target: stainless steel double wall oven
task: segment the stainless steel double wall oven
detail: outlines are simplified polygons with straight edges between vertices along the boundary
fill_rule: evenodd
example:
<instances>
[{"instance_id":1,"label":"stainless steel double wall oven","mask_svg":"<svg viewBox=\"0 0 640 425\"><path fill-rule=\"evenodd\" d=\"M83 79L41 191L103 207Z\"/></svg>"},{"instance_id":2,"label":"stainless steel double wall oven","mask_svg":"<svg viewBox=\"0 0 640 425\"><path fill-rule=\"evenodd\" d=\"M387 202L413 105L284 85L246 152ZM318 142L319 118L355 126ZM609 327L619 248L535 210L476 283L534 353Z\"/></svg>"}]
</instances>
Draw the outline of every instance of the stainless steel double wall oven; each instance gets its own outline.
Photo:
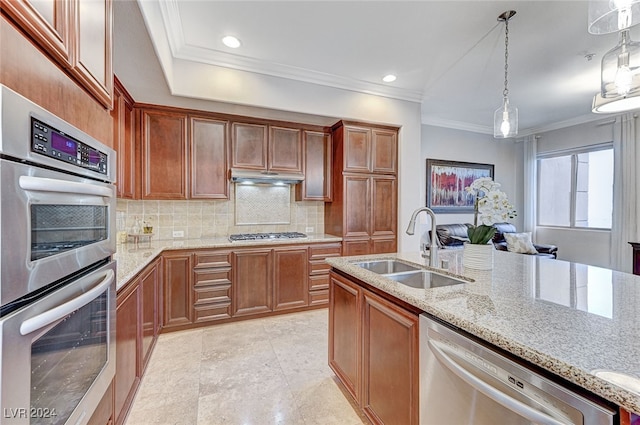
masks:
<instances>
[{"instance_id":1,"label":"stainless steel double wall oven","mask_svg":"<svg viewBox=\"0 0 640 425\"><path fill-rule=\"evenodd\" d=\"M115 225L115 154L113 150L8 88L0 85L0 347L0 423L10 425L37 424L86 424L115 375L115 304L116 266L112 258L116 245L113 237Z\"/></svg>"}]
</instances>

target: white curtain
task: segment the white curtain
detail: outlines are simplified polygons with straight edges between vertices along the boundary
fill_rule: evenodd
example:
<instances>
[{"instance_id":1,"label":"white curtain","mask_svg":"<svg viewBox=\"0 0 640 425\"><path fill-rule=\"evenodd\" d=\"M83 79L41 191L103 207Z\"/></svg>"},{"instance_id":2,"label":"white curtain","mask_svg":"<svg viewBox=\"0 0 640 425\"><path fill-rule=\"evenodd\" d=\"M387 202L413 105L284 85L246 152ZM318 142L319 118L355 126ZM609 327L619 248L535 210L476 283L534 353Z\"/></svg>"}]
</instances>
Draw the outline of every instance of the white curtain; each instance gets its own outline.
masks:
<instances>
[{"instance_id":1,"label":"white curtain","mask_svg":"<svg viewBox=\"0 0 640 425\"><path fill-rule=\"evenodd\" d=\"M537 208L537 136L530 135L524 139L524 210L522 212L524 231L532 233L532 239L535 239L536 214Z\"/></svg>"},{"instance_id":2,"label":"white curtain","mask_svg":"<svg viewBox=\"0 0 640 425\"><path fill-rule=\"evenodd\" d=\"M637 169L640 162L640 149L637 145L639 139L636 134L635 116L631 113L627 113L617 118L614 127L614 170L613 193L613 212L611 236L610 264L612 269L631 273L632 269L632 251L628 242L640 242L640 226L638 222L640 218L640 173Z\"/></svg>"}]
</instances>

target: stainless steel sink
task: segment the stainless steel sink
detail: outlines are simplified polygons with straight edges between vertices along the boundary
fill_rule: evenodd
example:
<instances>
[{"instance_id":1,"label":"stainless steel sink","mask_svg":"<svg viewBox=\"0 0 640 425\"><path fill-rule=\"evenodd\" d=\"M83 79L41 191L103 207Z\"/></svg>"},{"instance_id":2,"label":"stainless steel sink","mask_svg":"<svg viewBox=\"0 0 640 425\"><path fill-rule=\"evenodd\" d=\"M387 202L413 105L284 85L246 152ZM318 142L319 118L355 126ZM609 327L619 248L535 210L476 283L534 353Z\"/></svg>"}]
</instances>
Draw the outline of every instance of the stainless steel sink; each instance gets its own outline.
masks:
<instances>
[{"instance_id":1,"label":"stainless steel sink","mask_svg":"<svg viewBox=\"0 0 640 425\"><path fill-rule=\"evenodd\" d=\"M417 270L418 271L391 274L387 274L384 276L399 283L415 288L424 288L424 289L454 285L458 284L467 283L466 281L427 271Z\"/></svg>"},{"instance_id":2,"label":"stainless steel sink","mask_svg":"<svg viewBox=\"0 0 640 425\"><path fill-rule=\"evenodd\" d=\"M356 265L375 273L382 274L389 274L403 272L414 271L418 271L421 269L419 267L415 267L395 260L377 260L373 261L353 263Z\"/></svg>"}]
</instances>

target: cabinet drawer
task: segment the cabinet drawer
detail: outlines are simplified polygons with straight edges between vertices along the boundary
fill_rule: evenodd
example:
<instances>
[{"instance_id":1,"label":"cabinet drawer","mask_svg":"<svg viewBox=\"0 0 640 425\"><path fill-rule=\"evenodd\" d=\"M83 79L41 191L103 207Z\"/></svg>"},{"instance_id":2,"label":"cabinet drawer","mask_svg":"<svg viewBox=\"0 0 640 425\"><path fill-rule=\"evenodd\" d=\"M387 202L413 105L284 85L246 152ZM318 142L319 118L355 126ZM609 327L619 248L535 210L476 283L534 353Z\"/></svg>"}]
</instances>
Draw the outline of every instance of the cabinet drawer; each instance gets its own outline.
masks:
<instances>
[{"instance_id":1,"label":"cabinet drawer","mask_svg":"<svg viewBox=\"0 0 640 425\"><path fill-rule=\"evenodd\" d=\"M310 276L308 281L309 287L308 286L309 291L328 289L329 287L329 274L321 274L323 275Z\"/></svg>"},{"instance_id":2,"label":"cabinet drawer","mask_svg":"<svg viewBox=\"0 0 640 425\"><path fill-rule=\"evenodd\" d=\"M230 274L231 270L230 268L222 268L224 269L202 270L194 270L194 287L196 288L200 286L207 285L231 284Z\"/></svg>"},{"instance_id":3,"label":"cabinet drawer","mask_svg":"<svg viewBox=\"0 0 640 425\"><path fill-rule=\"evenodd\" d=\"M229 251L214 251L210 252L196 252L194 258L194 268L202 268L225 267L230 267L231 265L229 259Z\"/></svg>"},{"instance_id":4,"label":"cabinet drawer","mask_svg":"<svg viewBox=\"0 0 640 425\"><path fill-rule=\"evenodd\" d=\"M323 260L312 260L314 261L309 261L309 274L312 275L322 274L326 274L330 271L331 266Z\"/></svg>"},{"instance_id":5,"label":"cabinet drawer","mask_svg":"<svg viewBox=\"0 0 640 425\"><path fill-rule=\"evenodd\" d=\"M194 288L194 304L197 308L197 306L205 303L218 302L231 302L230 293L231 284L224 284L222 285L217 285L198 287Z\"/></svg>"},{"instance_id":6,"label":"cabinet drawer","mask_svg":"<svg viewBox=\"0 0 640 425\"><path fill-rule=\"evenodd\" d=\"M328 257L341 256L341 243L336 244L318 245L310 245L309 250L309 260L322 259Z\"/></svg>"},{"instance_id":7,"label":"cabinet drawer","mask_svg":"<svg viewBox=\"0 0 640 425\"><path fill-rule=\"evenodd\" d=\"M194 310L195 322L204 322L208 321L226 319L231 318L231 306L230 302L228 303L217 303L202 305L195 305Z\"/></svg>"},{"instance_id":8,"label":"cabinet drawer","mask_svg":"<svg viewBox=\"0 0 640 425\"><path fill-rule=\"evenodd\" d=\"M317 305L326 304L328 303L329 295L329 289L324 289L326 290L318 290L310 291L309 296L309 304L312 305Z\"/></svg>"}]
</instances>

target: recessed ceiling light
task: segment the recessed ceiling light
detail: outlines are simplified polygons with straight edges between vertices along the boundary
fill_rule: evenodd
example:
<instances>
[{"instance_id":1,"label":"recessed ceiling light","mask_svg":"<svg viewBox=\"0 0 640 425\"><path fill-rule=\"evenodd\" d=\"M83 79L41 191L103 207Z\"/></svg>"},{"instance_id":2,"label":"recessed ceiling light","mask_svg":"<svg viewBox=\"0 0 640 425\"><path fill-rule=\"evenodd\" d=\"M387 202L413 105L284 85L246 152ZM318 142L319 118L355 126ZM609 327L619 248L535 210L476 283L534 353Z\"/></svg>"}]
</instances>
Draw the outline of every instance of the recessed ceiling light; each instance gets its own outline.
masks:
<instances>
[{"instance_id":1,"label":"recessed ceiling light","mask_svg":"<svg viewBox=\"0 0 640 425\"><path fill-rule=\"evenodd\" d=\"M385 82L392 82L396 80L396 75L390 74L389 74L385 76L381 79Z\"/></svg>"},{"instance_id":2,"label":"recessed ceiling light","mask_svg":"<svg viewBox=\"0 0 640 425\"><path fill-rule=\"evenodd\" d=\"M228 47L233 48L237 48L241 46L241 43L239 39L233 36L224 36L222 40L224 44Z\"/></svg>"}]
</instances>

